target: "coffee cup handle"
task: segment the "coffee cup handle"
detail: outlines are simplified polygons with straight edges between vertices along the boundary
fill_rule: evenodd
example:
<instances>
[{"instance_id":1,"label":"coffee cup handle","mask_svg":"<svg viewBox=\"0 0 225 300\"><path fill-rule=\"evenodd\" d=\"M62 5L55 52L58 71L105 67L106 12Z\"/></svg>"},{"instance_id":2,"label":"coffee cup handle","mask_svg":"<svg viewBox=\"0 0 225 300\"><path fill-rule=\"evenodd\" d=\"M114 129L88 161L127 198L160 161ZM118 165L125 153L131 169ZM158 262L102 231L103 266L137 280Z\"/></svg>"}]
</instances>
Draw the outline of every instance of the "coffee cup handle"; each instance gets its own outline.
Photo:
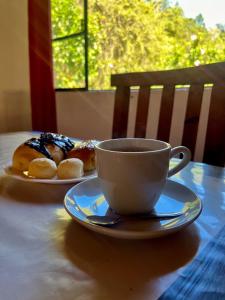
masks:
<instances>
[{"instance_id":1,"label":"coffee cup handle","mask_svg":"<svg viewBox=\"0 0 225 300\"><path fill-rule=\"evenodd\" d=\"M177 146L179 147L172 148L171 151L170 155L170 159L176 155L181 153L183 154L183 158L181 160L175 167L171 168L168 172L168 177L170 177L178 172L186 166L189 162L191 158L191 153L189 149L183 146Z\"/></svg>"}]
</instances>

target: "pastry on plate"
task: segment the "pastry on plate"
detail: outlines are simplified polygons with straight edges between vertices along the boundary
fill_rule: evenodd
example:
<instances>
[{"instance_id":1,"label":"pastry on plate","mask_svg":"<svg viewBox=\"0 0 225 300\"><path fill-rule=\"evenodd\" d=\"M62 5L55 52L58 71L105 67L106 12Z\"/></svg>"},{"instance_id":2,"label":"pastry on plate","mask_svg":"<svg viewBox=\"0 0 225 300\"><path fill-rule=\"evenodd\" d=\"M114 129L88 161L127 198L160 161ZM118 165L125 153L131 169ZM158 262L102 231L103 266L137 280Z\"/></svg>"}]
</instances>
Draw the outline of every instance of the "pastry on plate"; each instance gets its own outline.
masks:
<instances>
[{"instance_id":1,"label":"pastry on plate","mask_svg":"<svg viewBox=\"0 0 225 300\"><path fill-rule=\"evenodd\" d=\"M28 169L28 176L41 179L49 179L53 178L56 174L57 170L57 167L55 161L52 160L47 158L36 158L30 162Z\"/></svg>"},{"instance_id":2,"label":"pastry on plate","mask_svg":"<svg viewBox=\"0 0 225 300\"><path fill-rule=\"evenodd\" d=\"M79 178L83 176L84 172L84 167L83 169L84 164L83 163L80 159L76 158L69 158L71 159L66 159L60 162L58 166L57 173L59 179L66 179Z\"/></svg>"},{"instance_id":3,"label":"pastry on plate","mask_svg":"<svg viewBox=\"0 0 225 300\"><path fill-rule=\"evenodd\" d=\"M53 160L57 164L65 158L68 151L70 151L74 146L73 142L67 137L63 135L51 133L42 133L39 138L32 138L28 140L17 148L13 154L12 165L13 169L20 171L27 171L30 163L33 159L40 158L47 158Z\"/></svg>"},{"instance_id":4,"label":"pastry on plate","mask_svg":"<svg viewBox=\"0 0 225 300\"><path fill-rule=\"evenodd\" d=\"M67 153L67 158L77 158L83 161L84 165L84 171L91 171L95 169L96 168L95 157L95 146L93 141L89 140L85 141L75 143L74 148Z\"/></svg>"}]
</instances>

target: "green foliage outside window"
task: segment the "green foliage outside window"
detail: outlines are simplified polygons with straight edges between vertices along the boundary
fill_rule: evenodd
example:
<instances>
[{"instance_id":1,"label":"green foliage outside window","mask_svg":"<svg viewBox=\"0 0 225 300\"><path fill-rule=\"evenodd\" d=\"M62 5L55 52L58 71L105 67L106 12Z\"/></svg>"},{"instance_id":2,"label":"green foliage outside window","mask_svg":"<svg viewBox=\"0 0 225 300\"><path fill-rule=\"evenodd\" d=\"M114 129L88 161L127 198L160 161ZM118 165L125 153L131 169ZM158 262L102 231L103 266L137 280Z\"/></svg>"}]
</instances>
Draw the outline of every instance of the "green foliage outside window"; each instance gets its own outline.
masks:
<instances>
[{"instance_id":1,"label":"green foliage outside window","mask_svg":"<svg viewBox=\"0 0 225 300\"><path fill-rule=\"evenodd\" d=\"M171 5L169 1L161 0L89 0L88 6L89 54L89 89L110 89L110 74L117 73L158 70L173 69L192 66L225 60L225 33L224 26L220 24L214 29L206 29L203 18L200 14L194 19L186 18L181 7L177 5ZM83 37L79 36L65 40L53 42L54 63L55 71L55 84L57 88L71 88L84 86L84 56ZM53 37L59 37L76 33L83 30L83 1L77 0L52 0L52 21Z\"/></svg>"}]
</instances>

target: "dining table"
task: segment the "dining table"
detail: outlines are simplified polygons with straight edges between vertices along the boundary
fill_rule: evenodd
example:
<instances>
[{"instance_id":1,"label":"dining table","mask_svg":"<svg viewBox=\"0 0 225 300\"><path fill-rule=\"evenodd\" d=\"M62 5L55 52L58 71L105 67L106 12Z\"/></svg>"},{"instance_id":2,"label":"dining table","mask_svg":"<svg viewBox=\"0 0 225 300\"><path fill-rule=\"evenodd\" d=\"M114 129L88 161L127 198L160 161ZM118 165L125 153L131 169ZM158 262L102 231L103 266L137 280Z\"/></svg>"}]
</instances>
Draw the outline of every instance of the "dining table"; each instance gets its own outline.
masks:
<instances>
[{"instance_id":1,"label":"dining table","mask_svg":"<svg viewBox=\"0 0 225 300\"><path fill-rule=\"evenodd\" d=\"M224 168L191 161L186 167L170 179L183 185L195 193L201 200L203 207L201 214L193 223L176 232L162 237L137 240L111 237L89 230L71 218L65 209L63 203L66 192L75 184L55 185L18 180L4 172L4 167L11 163L13 153L19 145L36 134L32 132L16 132L0 134L0 253L0 300L78 300L129 299L133 300L168 299L225 299L225 172Z\"/></svg>"}]
</instances>

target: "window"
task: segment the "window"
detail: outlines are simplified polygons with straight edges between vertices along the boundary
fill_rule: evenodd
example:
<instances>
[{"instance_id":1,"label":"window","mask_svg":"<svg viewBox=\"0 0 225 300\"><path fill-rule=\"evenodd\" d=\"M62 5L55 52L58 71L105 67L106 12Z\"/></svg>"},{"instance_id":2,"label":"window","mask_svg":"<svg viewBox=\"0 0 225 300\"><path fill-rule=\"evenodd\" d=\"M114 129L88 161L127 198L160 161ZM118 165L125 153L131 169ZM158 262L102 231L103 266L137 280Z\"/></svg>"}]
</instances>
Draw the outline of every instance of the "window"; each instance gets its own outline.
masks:
<instances>
[{"instance_id":1,"label":"window","mask_svg":"<svg viewBox=\"0 0 225 300\"><path fill-rule=\"evenodd\" d=\"M71 0L52 0L52 17L55 82L56 88L81 88L89 85L89 89L110 89L110 74L115 73L172 69L193 66L225 60L225 26L215 13L219 11L224 12L225 5L218 0L179 0L175 1L163 0L89 0L87 5L87 1ZM207 12L215 16L214 20L208 20ZM88 20L85 12L88 7ZM87 27L85 22L88 26L88 44L87 41ZM215 18L217 18L220 25L216 23ZM208 4L214 5L207 8Z\"/></svg>"}]
</instances>

